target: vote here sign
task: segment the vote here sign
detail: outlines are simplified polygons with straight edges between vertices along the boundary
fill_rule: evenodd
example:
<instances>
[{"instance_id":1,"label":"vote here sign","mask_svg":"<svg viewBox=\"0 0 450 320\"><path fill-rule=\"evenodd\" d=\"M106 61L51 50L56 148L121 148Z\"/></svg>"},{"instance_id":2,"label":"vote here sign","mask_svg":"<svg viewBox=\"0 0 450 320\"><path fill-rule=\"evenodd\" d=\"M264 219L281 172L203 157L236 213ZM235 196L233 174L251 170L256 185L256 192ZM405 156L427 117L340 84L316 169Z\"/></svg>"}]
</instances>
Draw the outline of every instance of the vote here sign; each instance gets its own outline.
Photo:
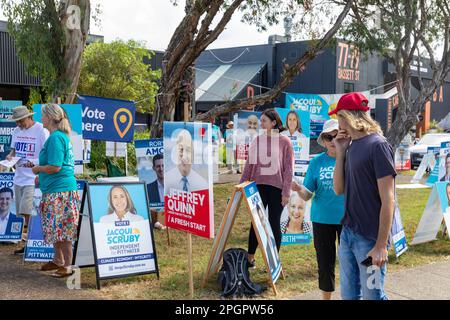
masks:
<instances>
[{"instance_id":1,"label":"vote here sign","mask_svg":"<svg viewBox=\"0 0 450 320\"><path fill-rule=\"evenodd\" d=\"M134 102L114 99L100 98L89 96L80 96L78 100L83 107L82 113L83 123L83 139L122 142L133 142L135 115L135 106Z\"/></svg>"}]
</instances>

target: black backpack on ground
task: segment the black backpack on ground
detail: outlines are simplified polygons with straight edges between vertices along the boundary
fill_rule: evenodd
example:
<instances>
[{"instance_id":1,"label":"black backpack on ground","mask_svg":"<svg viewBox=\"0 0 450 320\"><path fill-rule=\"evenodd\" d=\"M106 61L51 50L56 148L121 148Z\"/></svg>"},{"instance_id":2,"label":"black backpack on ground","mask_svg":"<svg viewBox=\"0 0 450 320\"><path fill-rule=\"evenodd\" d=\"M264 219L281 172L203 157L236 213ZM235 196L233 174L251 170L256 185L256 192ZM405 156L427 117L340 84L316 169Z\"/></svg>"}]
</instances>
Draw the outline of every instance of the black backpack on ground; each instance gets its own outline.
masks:
<instances>
[{"instance_id":1,"label":"black backpack on ground","mask_svg":"<svg viewBox=\"0 0 450 320\"><path fill-rule=\"evenodd\" d=\"M253 283L250 279L248 262L247 257L247 251L243 249L236 249L232 248L225 251L223 255L223 265L219 272L218 281L221 286L221 297L237 297L258 295L265 291L268 287Z\"/></svg>"}]
</instances>

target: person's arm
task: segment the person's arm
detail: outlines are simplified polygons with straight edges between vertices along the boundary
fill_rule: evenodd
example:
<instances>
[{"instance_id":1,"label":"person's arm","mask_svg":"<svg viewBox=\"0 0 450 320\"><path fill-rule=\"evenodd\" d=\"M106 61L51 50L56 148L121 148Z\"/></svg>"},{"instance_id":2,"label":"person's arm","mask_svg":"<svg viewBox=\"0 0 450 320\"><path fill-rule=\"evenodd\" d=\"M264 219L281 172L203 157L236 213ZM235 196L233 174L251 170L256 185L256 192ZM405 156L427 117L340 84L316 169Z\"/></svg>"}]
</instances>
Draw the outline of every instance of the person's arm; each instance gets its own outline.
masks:
<instances>
[{"instance_id":1,"label":"person's arm","mask_svg":"<svg viewBox=\"0 0 450 320\"><path fill-rule=\"evenodd\" d=\"M257 139L259 138L255 138L249 147L247 160L246 160L243 171L240 181L240 183L245 183L243 182L251 181L253 177L252 178L251 174L253 171L254 166L258 165L254 163L257 163L258 155L254 153L258 150L254 147L257 145ZM250 158L251 160L252 163L250 163Z\"/></svg>"},{"instance_id":2,"label":"person's arm","mask_svg":"<svg viewBox=\"0 0 450 320\"><path fill-rule=\"evenodd\" d=\"M309 201L312 198L313 194L308 191L305 187L298 184L297 182L293 181L292 184L292 190L298 193L301 198L305 201Z\"/></svg>"},{"instance_id":3,"label":"person's arm","mask_svg":"<svg viewBox=\"0 0 450 320\"><path fill-rule=\"evenodd\" d=\"M377 240L375 246L367 255L371 256L373 265L380 267L387 261L388 254L387 247L391 229L395 205L395 198L394 194L395 185L393 176L387 176L376 181L378 186L382 207L381 205L379 228Z\"/></svg>"},{"instance_id":4,"label":"person's arm","mask_svg":"<svg viewBox=\"0 0 450 320\"><path fill-rule=\"evenodd\" d=\"M32 169L33 173L35 174L44 173L49 174L53 174L58 173L61 169L61 167L60 166L46 165L44 166L34 166Z\"/></svg>"},{"instance_id":5,"label":"person's arm","mask_svg":"<svg viewBox=\"0 0 450 320\"><path fill-rule=\"evenodd\" d=\"M43 165L38 165L31 167L34 174L44 173L49 174L53 174L58 173L61 169L63 165L66 147L65 149L65 140L61 137L52 137L47 146L47 150L52 150L49 153L48 151L47 164Z\"/></svg>"},{"instance_id":6,"label":"person's arm","mask_svg":"<svg viewBox=\"0 0 450 320\"><path fill-rule=\"evenodd\" d=\"M336 195L343 195L345 188L345 173L344 169L345 163L346 152L350 143L351 139L345 130L339 130L339 131L335 139L336 153L336 163L333 176L333 187Z\"/></svg>"},{"instance_id":7,"label":"person's arm","mask_svg":"<svg viewBox=\"0 0 450 320\"><path fill-rule=\"evenodd\" d=\"M290 194L292 182L293 173L294 157L293 148L289 139L288 142L283 149L284 157L284 163L282 175L283 180L282 197L282 205L285 206L289 201ZM288 139L290 138L285 138Z\"/></svg>"},{"instance_id":8,"label":"person's arm","mask_svg":"<svg viewBox=\"0 0 450 320\"><path fill-rule=\"evenodd\" d=\"M15 158L16 152L17 151L13 148L11 148L10 152L6 157L5 159L9 161L11 161L14 156Z\"/></svg>"},{"instance_id":9,"label":"person's arm","mask_svg":"<svg viewBox=\"0 0 450 320\"><path fill-rule=\"evenodd\" d=\"M317 157L310 161L310 163L307 169L306 175L303 181L303 185L300 185L295 181L292 182L292 190L298 193L301 198L305 201L309 201L317 189L317 179L318 173L316 169L316 165L317 161L319 161Z\"/></svg>"}]
</instances>

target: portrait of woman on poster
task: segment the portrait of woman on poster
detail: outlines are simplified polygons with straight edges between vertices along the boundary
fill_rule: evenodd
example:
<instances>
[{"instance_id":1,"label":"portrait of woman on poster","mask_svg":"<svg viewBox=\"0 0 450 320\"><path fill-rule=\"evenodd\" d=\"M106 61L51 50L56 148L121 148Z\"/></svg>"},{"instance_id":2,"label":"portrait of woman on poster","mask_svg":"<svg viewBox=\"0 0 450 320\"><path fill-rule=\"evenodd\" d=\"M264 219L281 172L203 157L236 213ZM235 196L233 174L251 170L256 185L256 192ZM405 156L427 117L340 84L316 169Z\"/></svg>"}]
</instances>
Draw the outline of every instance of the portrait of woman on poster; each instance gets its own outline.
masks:
<instances>
[{"instance_id":1,"label":"portrait of woman on poster","mask_svg":"<svg viewBox=\"0 0 450 320\"><path fill-rule=\"evenodd\" d=\"M447 207L445 211L445 214L450 214L450 184L449 182L446 186L446 190L447 202L448 200L447 204Z\"/></svg>"},{"instance_id":2,"label":"portrait of woman on poster","mask_svg":"<svg viewBox=\"0 0 450 320\"><path fill-rule=\"evenodd\" d=\"M130 195L128 191L125 187L121 186L113 186L108 195L108 213L100 218L100 223L111 223L117 221L126 221L135 222L145 220L142 216L137 215L136 210Z\"/></svg>"},{"instance_id":3,"label":"portrait of woman on poster","mask_svg":"<svg viewBox=\"0 0 450 320\"><path fill-rule=\"evenodd\" d=\"M293 192L290 197L289 202L287 207L288 213L288 217L285 221L281 222L281 230L283 234L307 234L311 233L311 229L309 224L305 220L306 202L299 196L297 192Z\"/></svg>"},{"instance_id":4,"label":"portrait of woman on poster","mask_svg":"<svg viewBox=\"0 0 450 320\"><path fill-rule=\"evenodd\" d=\"M285 123L288 130L285 131L280 134L290 137L297 137L306 138L302 131L302 128L299 115L294 111L290 111L287 115Z\"/></svg>"}]
</instances>

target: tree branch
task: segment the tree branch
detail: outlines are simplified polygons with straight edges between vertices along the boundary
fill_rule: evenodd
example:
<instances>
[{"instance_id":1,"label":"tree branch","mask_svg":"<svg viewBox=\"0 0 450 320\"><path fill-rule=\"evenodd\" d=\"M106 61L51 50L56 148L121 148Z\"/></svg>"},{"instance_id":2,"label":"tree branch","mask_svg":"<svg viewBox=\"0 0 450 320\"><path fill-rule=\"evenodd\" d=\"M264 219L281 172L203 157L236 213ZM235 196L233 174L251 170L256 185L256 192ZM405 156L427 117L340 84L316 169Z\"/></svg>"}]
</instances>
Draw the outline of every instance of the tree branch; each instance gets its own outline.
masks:
<instances>
[{"instance_id":1,"label":"tree branch","mask_svg":"<svg viewBox=\"0 0 450 320\"><path fill-rule=\"evenodd\" d=\"M340 27L343 21L347 15L353 3L353 0L349 0L340 14L333 26L314 47L308 50L294 65L290 66L285 65L283 75L274 88L263 94L255 96L251 98L242 99L228 102L222 105L217 106L205 113L197 116L195 120L202 121L213 119L222 114L223 114L240 110L249 105L263 105L274 100L286 88L292 83L294 79L303 69L306 64L317 56L330 42Z\"/></svg>"}]
</instances>

